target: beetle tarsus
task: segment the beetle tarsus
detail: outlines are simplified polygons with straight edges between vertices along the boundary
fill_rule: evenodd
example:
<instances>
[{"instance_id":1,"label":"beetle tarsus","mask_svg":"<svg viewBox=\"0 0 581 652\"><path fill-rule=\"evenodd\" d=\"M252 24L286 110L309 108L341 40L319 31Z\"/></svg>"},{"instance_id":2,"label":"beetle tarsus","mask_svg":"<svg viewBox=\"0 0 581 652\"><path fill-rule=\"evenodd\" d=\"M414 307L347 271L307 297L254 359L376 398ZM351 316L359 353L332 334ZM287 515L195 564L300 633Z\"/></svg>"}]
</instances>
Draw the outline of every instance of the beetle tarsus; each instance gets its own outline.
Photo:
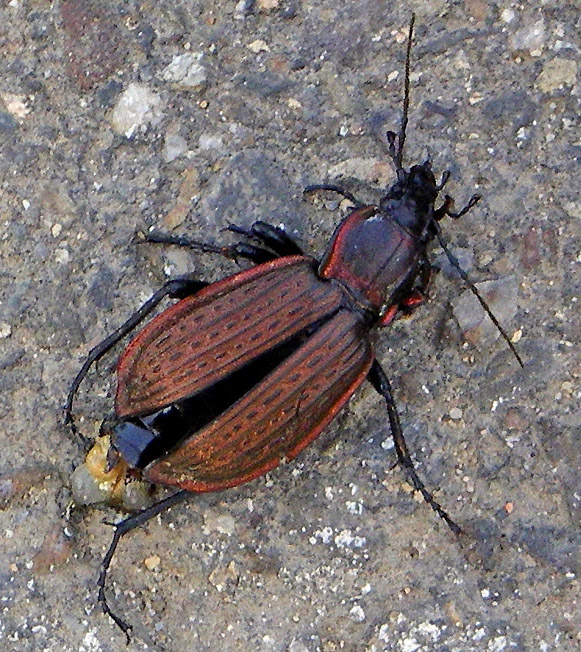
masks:
<instances>
[{"instance_id":1,"label":"beetle tarsus","mask_svg":"<svg viewBox=\"0 0 581 652\"><path fill-rule=\"evenodd\" d=\"M143 241L148 243L157 244L167 244L187 248L204 253L213 253L221 255L227 255L229 247L220 246L192 239L184 236L173 234L169 234L156 231L152 231L144 235Z\"/></svg>"},{"instance_id":2,"label":"beetle tarsus","mask_svg":"<svg viewBox=\"0 0 581 652\"><path fill-rule=\"evenodd\" d=\"M463 216L471 210L471 208L475 206L481 198L481 195L475 193L470 199L466 205L458 212L454 212L448 211L447 214L451 219L457 219Z\"/></svg>"},{"instance_id":3,"label":"beetle tarsus","mask_svg":"<svg viewBox=\"0 0 581 652\"><path fill-rule=\"evenodd\" d=\"M434 498L427 489L417 473L403 434L399 417L389 381L380 364L375 360L368 375L368 379L376 390L385 399L394 444L399 461L405 469L415 489L421 493L423 498L446 523L456 535L462 534L462 530Z\"/></svg>"},{"instance_id":4,"label":"beetle tarsus","mask_svg":"<svg viewBox=\"0 0 581 652\"><path fill-rule=\"evenodd\" d=\"M449 195L445 195L443 204L439 208L434 211L433 219L437 222L447 216L453 219L457 219L468 213L480 200L482 196L478 194L474 194L463 208L458 213L451 210L454 205L454 199ZM440 186L446 182L443 178Z\"/></svg>"}]
</instances>

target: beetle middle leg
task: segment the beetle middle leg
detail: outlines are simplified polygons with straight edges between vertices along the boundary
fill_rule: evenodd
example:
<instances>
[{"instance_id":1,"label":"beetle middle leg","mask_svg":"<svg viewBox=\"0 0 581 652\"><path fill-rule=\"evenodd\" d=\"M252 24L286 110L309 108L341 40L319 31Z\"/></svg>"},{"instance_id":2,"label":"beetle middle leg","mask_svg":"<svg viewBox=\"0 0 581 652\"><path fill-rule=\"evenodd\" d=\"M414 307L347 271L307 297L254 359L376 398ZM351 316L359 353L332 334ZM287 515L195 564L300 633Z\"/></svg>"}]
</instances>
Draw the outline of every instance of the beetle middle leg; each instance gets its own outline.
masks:
<instances>
[{"instance_id":1,"label":"beetle middle leg","mask_svg":"<svg viewBox=\"0 0 581 652\"><path fill-rule=\"evenodd\" d=\"M255 221L249 229L232 224L227 227L229 231L244 236L249 239L253 240L266 247L279 257L298 255L305 255L302 249L288 233L281 228L262 221Z\"/></svg>"},{"instance_id":2,"label":"beetle middle leg","mask_svg":"<svg viewBox=\"0 0 581 652\"><path fill-rule=\"evenodd\" d=\"M417 474L404 437L396 406L388 378L378 362L375 360L368 375L368 379L379 394L385 399L391 431L399 461L405 468L415 489L421 493L424 499L432 508L447 524L456 535L460 535L463 531L433 497Z\"/></svg>"},{"instance_id":3,"label":"beetle middle leg","mask_svg":"<svg viewBox=\"0 0 581 652\"><path fill-rule=\"evenodd\" d=\"M266 262L281 257L296 255L304 255L303 249L283 229L269 224L263 221L255 221L249 229L231 224L226 229L258 243L257 245L241 242L231 245L221 246L202 242L181 236L153 232L144 236L146 242L170 244L189 248L204 253L214 253L235 260L241 258L247 259L256 264Z\"/></svg>"},{"instance_id":4,"label":"beetle middle leg","mask_svg":"<svg viewBox=\"0 0 581 652\"><path fill-rule=\"evenodd\" d=\"M259 264L273 260L281 256L270 249L244 242L221 246L195 240L182 236L171 234L166 234L155 231L144 235L144 241L157 244L168 244L183 247L203 253L210 253L217 254L234 261L241 259L248 260L255 264Z\"/></svg>"}]
</instances>

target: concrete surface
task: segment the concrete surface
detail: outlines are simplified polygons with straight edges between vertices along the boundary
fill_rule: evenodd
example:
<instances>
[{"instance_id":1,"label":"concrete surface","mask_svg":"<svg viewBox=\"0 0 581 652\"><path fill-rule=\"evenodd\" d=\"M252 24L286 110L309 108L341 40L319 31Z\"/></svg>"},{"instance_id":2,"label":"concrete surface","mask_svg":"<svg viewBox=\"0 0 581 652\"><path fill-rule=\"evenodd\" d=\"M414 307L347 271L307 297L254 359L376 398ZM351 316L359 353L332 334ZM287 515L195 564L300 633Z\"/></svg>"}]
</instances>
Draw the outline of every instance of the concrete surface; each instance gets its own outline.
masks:
<instances>
[{"instance_id":1,"label":"concrete surface","mask_svg":"<svg viewBox=\"0 0 581 652\"><path fill-rule=\"evenodd\" d=\"M573 3L499 4L473 0L429 3L277 0L101 3L74 0L52 3L12 0L0 8L0 212L0 329L1 499L0 649L19 652L141 650L148 636L167 650L314 652L574 650L581 644L580 566L579 285L579 17ZM426 483L470 535L463 545L413 493L395 462L383 405L367 385L323 436L295 462L241 488L197 497L127 538L110 573L116 604L136 630L131 646L96 606L95 578L112 529L102 521L120 517L113 510L76 512L67 523L68 477L83 455L62 424L61 405L86 351L118 325L169 276L191 270L210 280L236 268L212 257L132 243L133 233L153 226L216 242L228 236L220 231L232 221L246 226L258 218L285 225L310 251L320 254L343 213L336 202L304 202L300 191L306 184L341 179L358 196L375 202L394 175L381 141L386 128L398 128L405 33L412 7L417 12L407 164L431 154L436 169L453 172L447 189L461 204L477 191L483 202L461 221L443 223L449 242L475 281L500 281L492 302L527 363L521 371L503 342L463 321L467 312L455 303L465 288L434 247L440 267L428 305L378 336L377 353L394 382L407 438ZM82 388L77 407L84 433L94 437L114 390L112 354Z\"/></svg>"}]
</instances>

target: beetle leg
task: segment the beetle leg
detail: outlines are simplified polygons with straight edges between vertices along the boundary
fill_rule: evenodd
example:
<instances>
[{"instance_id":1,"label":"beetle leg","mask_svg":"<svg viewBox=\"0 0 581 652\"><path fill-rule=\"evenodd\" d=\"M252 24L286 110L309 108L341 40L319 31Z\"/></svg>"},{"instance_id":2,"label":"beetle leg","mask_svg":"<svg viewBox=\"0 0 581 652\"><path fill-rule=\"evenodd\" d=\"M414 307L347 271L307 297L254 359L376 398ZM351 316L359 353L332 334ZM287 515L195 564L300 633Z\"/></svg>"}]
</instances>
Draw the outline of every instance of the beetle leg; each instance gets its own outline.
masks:
<instances>
[{"instance_id":1,"label":"beetle leg","mask_svg":"<svg viewBox=\"0 0 581 652\"><path fill-rule=\"evenodd\" d=\"M264 245L274 252L278 257L282 257L296 255L305 255L300 246L281 228L269 224L263 221L255 221L249 229L233 225L227 227L229 231L242 235L259 243Z\"/></svg>"},{"instance_id":2,"label":"beetle leg","mask_svg":"<svg viewBox=\"0 0 581 652\"><path fill-rule=\"evenodd\" d=\"M160 513L183 501L191 494L187 490L181 490L137 513L132 515L115 525L112 541L102 561L100 573L97 582L98 590L98 601L104 613L111 617L116 624L125 634L129 644L132 626L127 623L114 612L109 605L105 591L108 572L111 562L121 538L134 529L142 525Z\"/></svg>"},{"instance_id":3,"label":"beetle leg","mask_svg":"<svg viewBox=\"0 0 581 652\"><path fill-rule=\"evenodd\" d=\"M73 400L82 381L92 365L105 355L112 347L131 331L146 317L150 314L164 297L181 298L193 294L207 285L207 283L195 279L190 276L184 276L169 281L152 295L131 317L112 333L91 350L85 360L80 370L71 384L64 410L65 414L64 423L70 426L73 434L79 434L73 418L72 409Z\"/></svg>"},{"instance_id":4,"label":"beetle leg","mask_svg":"<svg viewBox=\"0 0 581 652\"><path fill-rule=\"evenodd\" d=\"M221 246L194 240L182 236L170 234L165 234L157 232L150 232L144 236L144 241L151 243L164 244L169 244L184 247L204 253L213 253L223 256L232 260L245 259L257 264L270 261L278 257L271 251L267 249L246 243L238 243L231 245Z\"/></svg>"},{"instance_id":5,"label":"beetle leg","mask_svg":"<svg viewBox=\"0 0 581 652\"><path fill-rule=\"evenodd\" d=\"M449 211L454 204L454 201L450 195L446 195L443 204L439 208L435 210L433 216L435 221L439 221L448 214Z\"/></svg>"},{"instance_id":6,"label":"beetle leg","mask_svg":"<svg viewBox=\"0 0 581 652\"><path fill-rule=\"evenodd\" d=\"M322 190L326 190L334 192L342 196L346 199L352 202L355 208L360 208L367 205L356 199L352 193L346 190L340 186L332 184L317 184L308 186L303 190L303 195L306 195L316 191Z\"/></svg>"},{"instance_id":7,"label":"beetle leg","mask_svg":"<svg viewBox=\"0 0 581 652\"><path fill-rule=\"evenodd\" d=\"M397 136L395 132L391 130L386 131L386 137L388 145L388 152L390 157L395 164L397 156L396 147L396 140Z\"/></svg>"},{"instance_id":8,"label":"beetle leg","mask_svg":"<svg viewBox=\"0 0 581 652\"><path fill-rule=\"evenodd\" d=\"M241 242L231 246L232 252L233 252L232 257L236 262L238 258L249 260L258 265L267 262L274 260L281 257L278 253L274 252L269 248L266 248L243 242Z\"/></svg>"},{"instance_id":9,"label":"beetle leg","mask_svg":"<svg viewBox=\"0 0 581 652\"><path fill-rule=\"evenodd\" d=\"M368 375L368 379L376 390L385 400L394 444L399 461L406 470L415 489L421 493L424 499L432 508L447 524L456 535L460 535L462 530L433 497L417 474L404 437L396 406L388 378L378 362L375 360Z\"/></svg>"},{"instance_id":10,"label":"beetle leg","mask_svg":"<svg viewBox=\"0 0 581 652\"><path fill-rule=\"evenodd\" d=\"M399 308L399 304L393 304L388 307L384 314L380 317L378 325L380 327L386 327L392 322L393 322L397 315Z\"/></svg>"},{"instance_id":11,"label":"beetle leg","mask_svg":"<svg viewBox=\"0 0 581 652\"><path fill-rule=\"evenodd\" d=\"M412 314L416 308L424 304L428 297L428 293L432 278L433 273L433 269L428 257L423 255L418 264L419 269L418 276L418 283L416 287L412 289L406 298L402 300L397 304L391 305L380 318L378 324L379 327L386 327L394 320L400 311L404 316L408 316Z\"/></svg>"},{"instance_id":12,"label":"beetle leg","mask_svg":"<svg viewBox=\"0 0 581 652\"><path fill-rule=\"evenodd\" d=\"M433 274L433 268L427 256L423 256L419 262L418 284L411 292L409 296L401 302L400 307L401 311L407 316L411 315L416 308L422 305L427 301L429 289Z\"/></svg>"},{"instance_id":13,"label":"beetle leg","mask_svg":"<svg viewBox=\"0 0 581 652\"><path fill-rule=\"evenodd\" d=\"M447 213L448 216L454 219L460 218L464 215L481 199L481 195L474 194L470 199L466 205L458 212L454 213L449 211Z\"/></svg>"},{"instance_id":14,"label":"beetle leg","mask_svg":"<svg viewBox=\"0 0 581 652\"><path fill-rule=\"evenodd\" d=\"M453 212L450 210L454 204L454 200L448 195L445 196L444 201L441 207L434 211L434 219L437 221L441 220L444 216L448 216L454 219L458 219L464 215L481 199L481 195L474 194L470 199L466 205L458 212Z\"/></svg>"}]
</instances>

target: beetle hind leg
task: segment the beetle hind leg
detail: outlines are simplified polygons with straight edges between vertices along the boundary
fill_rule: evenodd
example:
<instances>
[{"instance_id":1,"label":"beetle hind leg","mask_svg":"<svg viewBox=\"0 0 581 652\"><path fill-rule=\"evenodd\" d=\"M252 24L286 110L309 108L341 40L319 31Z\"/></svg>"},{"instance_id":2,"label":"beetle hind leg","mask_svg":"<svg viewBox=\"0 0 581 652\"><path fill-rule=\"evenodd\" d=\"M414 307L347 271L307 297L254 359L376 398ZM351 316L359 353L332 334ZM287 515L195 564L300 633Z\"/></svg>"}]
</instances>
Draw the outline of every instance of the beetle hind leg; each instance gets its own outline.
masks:
<instances>
[{"instance_id":1,"label":"beetle hind leg","mask_svg":"<svg viewBox=\"0 0 581 652\"><path fill-rule=\"evenodd\" d=\"M88 449L88 440L78 432L73 415L73 402L79 387L92 365L100 359L124 337L128 334L153 311L160 302L167 296L174 298L181 298L193 294L208 284L187 275L169 281L157 291L124 323L90 351L70 387L64 409L64 424L69 425L74 435L79 435Z\"/></svg>"},{"instance_id":2,"label":"beetle hind leg","mask_svg":"<svg viewBox=\"0 0 581 652\"><path fill-rule=\"evenodd\" d=\"M97 581L98 591L98 601L104 613L109 616L124 633L129 644L132 626L126 622L113 610L109 604L105 590L110 565L119 543L124 536L134 529L140 526L167 509L185 500L190 493L185 490L181 490L145 509L127 518L115 525L112 541L102 561L100 573Z\"/></svg>"},{"instance_id":3,"label":"beetle hind leg","mask_svg":"<svg viewBox=\"0 0 581 652\"><path fill-rule=\"evenodd\" d=\"M377 361L374 362L368 375L368 379L376 390L385 400L392 434L399 462L404 466L415 489L421 493L423 498L446 523L456 535L460 535L463 531L433 497L417 474L404 437L389 381L385 373Z\"/></svg>"}]
</instances>

